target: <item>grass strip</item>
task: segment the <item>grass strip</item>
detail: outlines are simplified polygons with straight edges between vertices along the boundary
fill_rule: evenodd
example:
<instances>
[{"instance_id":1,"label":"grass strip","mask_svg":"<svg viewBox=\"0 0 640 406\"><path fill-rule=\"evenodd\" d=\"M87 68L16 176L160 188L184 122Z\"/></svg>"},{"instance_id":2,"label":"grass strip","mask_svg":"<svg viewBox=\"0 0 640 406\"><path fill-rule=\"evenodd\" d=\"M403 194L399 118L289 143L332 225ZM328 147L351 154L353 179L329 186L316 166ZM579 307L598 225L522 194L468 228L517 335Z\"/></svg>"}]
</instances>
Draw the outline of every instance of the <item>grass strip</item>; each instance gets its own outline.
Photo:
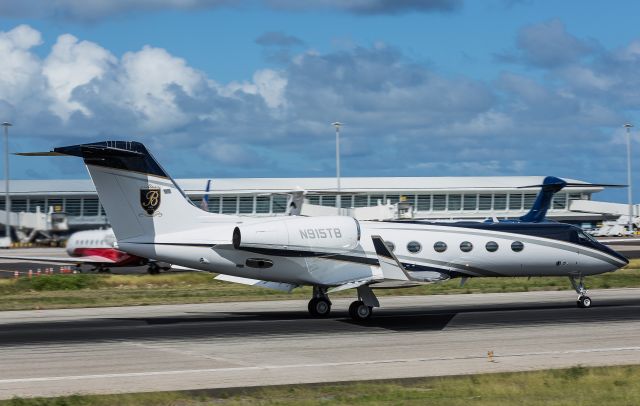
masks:
<instances>
[{"instance_id":1,"label":"grass strip","mask_svg":"<svg viewBox=\"0 0 640 406\"><path fill-rule=\"evenodd\" d=\"M393 404L412 405L472 405L476 406L503 405L535 406L542 405L640 405L640 366L585 367L577 366L572 368L540 371L393 380L351 382L328 384L293 385L230 389L109 395L77 395L54 398L16 398L0 402L0 406L72 406L93 405L97 406L170 405L190 406L219 405L385 405Z\"/></svg>"},{"instance_id":2,"label":"grass strip","mask_svg":"<svg viewBox=\"0 0 640 406\"><path fill-rule=\"evenodd\" d=\"M0 279L0 310L17 310L165 304L294 299L308 299L311 295L311 287L297 288L290 294L277 291L214 280L210 273L180 273L155 275L106 275L102 274L46 275L30 278ZM570 285L567 277L498 277L494 278L472 278L461 288L459 279L407 289L377 290L376 294L380 296L516 292L548 290L570 290ZM587 278L588 289L640 287L640 260L633 260L625 269ZM332 295L332 297L352 297L356 294L351 290Z\"/></svg>"}]
</instances>

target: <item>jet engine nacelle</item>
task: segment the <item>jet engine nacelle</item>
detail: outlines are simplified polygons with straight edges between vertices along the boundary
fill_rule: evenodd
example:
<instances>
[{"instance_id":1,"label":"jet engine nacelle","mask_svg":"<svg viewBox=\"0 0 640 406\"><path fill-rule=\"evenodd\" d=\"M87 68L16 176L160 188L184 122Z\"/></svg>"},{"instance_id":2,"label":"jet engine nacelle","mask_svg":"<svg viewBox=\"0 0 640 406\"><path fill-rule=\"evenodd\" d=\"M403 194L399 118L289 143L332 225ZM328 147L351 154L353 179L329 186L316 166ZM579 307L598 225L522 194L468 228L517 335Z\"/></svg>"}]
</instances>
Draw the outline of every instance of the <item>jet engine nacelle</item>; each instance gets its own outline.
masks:
<instances>
[{"instance_id":1,"label":"jet engine nacelle","mask_svg":"<svg viewBox=\"0 0 640 406\"><path fill-rule=\"evenodd\" d=\"M357 247L360 237L360 226L354 218L343 216L328 216L324 217L283 217L262 222L242 225L235 228L233 234L233 244L236 249L249 248L281 249L288 250L316 250L333 252L340 251L348 251Z\"/></svg>"}]
</instances>

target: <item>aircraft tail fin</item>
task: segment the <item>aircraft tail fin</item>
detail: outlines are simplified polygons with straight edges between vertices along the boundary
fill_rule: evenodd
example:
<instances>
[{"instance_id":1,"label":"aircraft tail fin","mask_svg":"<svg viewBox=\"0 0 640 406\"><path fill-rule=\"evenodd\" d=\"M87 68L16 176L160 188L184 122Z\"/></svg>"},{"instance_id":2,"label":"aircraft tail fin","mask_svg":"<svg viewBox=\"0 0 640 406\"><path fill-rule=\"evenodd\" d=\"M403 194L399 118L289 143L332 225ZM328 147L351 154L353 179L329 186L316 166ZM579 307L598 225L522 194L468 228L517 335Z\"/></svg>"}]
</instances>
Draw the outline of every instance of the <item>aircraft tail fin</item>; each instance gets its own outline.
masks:
<instances>
[{"instance_id":1,"label":"aircraft tail fin","mask_svg":"<svg viewBox=\"0 0 640 406\"><path fill-rule=\"evenodd\" d=\"M524 222L540 222L544 220L547 212L551 205L553 196L567 185L567 182L559 178L551 176L547 176L543 181L541 188L532 207L528 213L518 219Z\"/></svg>"},{"instance_id":2,"label":"aircraft tail fin","mask_svg":"<svg viewBox=\"0 0 640 406\"><path fill-rule=\"evenodd\" d=\"M192 203L177 184L160 165L142 143L126 141L105 141L87 144L82 144L55 148L53 152L57 155L65 155L81 157L84 161L97 190L100 201L104 208L118 240L135 239L154 240L155 235L177 232L200 227L202 217L230 217L211 213L205 213Z\"/></svg>"},{"instance_id":3,"label":"aircraft tail fin","mask_svg":"<svg viewBox=\"0 0 640 406\"><path fill-rule=\"evenodd\" d=\"M201 201L201 209L208 212L209 210L209 204L208 206L209 198L209 194L211 183L211 179L208 179L206 184L205 193Z\"/></svg>"},{"instance_id":4,"label":"aircraft tail fin","mask_svg":"<svg viewBox=\"0 0 640 406\"><path fill-rule=\"evenodd\" d=\"M523 222L531 222L535 223L544 221L548 210L551 206L553 196L561 190L565 188L580 187L578 188L593 187L625 187L628 185L592 183L584 183L568 182L559 178L551 176L544 177L543 184L536 185L523 186L519 188L526 188L539 187L541 188L532 207L528 213L518 219Z\"/></svg>"}]
</instances>

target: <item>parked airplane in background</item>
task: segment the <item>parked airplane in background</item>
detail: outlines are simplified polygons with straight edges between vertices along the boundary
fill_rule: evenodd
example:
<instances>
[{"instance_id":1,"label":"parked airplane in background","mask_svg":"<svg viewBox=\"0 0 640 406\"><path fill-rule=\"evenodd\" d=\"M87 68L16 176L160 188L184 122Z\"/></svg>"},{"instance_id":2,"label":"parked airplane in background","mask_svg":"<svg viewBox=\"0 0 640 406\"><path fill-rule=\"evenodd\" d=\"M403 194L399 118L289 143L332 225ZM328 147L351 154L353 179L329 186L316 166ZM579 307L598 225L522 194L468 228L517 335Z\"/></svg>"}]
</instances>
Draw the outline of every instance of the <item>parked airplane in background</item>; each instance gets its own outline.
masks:
<instances>
[{"instance_id":1,"label":"parked airplane in background","mask_svg":"<svg viewBox=\"0 0 640 406\"><path fill-rule=\"evenodd\" d=\"M69 257L48 257L36 256L32 257L22 256L2 256L2 258L22 260L35 262L69 264L79 268L88 267L98 272L107 272L110 268L123 267L147 266L148 273L153 274L159 273L161 269L171 269L169 264L161 263L127 253L117 248L116 238L112 228L94 230L80 231L72 234L68 239L66 245L66 251Z\"/></svg>"},{"instance_id":2,"label":"parked airplane in background","mask_svg":"<svg viewBox=\"0 0 640 406\"><path fill-rule=\"evenodd\" d=\"M456 278L510 276L568 276L579 296L578 307L589 307L592 301L587 297L583 282L585 276L613 271L629 263L626 258L595 240L574 225L523 219L511 221L439 223L416 221L360 221L344 216L310 217L293 216L263 218L243 217L205 212L192 203L140 142L106 141L58 148L48 153L31 153L22 155L67 155L83 157L117 238L119 249L137 257L155 259L184 267L219 273L219 279L289 291L301 285L313 285L313 295L307 307L313 316L327 316L332 308L328 293L353 288L357 289L358 298L349 308L350 316L357 320L368 319L379 304L372 288L406 287ZM544 189L537 198L535 210L541 210L547 198Z\"/></svg>"}]
</instances>

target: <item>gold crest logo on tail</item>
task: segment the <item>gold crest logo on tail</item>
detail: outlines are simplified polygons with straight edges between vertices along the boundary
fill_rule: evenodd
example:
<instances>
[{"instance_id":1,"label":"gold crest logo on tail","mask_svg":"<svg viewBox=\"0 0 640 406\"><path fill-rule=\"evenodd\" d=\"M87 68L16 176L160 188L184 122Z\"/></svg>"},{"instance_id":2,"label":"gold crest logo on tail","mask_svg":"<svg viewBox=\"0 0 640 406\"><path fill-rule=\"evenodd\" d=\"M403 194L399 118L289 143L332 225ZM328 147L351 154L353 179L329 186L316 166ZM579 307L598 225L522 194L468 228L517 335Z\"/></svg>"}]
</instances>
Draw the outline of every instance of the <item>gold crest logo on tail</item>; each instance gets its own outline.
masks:
<instances>
[{"instance_id":1,"label":"gold crest logo on tail","mask_svg":"<svg viewBox=\"0 0 640 406\"><path fill-rule=\"evenodd\" d=\"M160 205L161 201L161 191L159 187L149 187L140 189L140 202L141 206L146 213L150 216L154 215L155 211L157 210Z\"/></svg>"}]
</instances>

